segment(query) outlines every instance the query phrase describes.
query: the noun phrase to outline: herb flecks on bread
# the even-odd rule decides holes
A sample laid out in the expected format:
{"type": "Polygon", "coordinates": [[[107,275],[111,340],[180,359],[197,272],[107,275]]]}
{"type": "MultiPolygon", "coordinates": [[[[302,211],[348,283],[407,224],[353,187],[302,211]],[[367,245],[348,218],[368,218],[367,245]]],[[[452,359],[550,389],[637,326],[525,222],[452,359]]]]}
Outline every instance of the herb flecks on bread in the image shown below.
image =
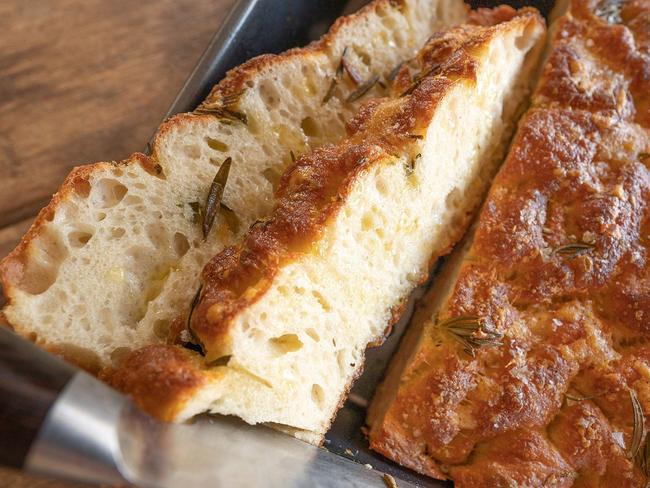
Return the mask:
{"type": "Polygon", "coordinates": [[[145,359],[168,356],[176,346],[158,346],[129,358],[113,377],[113,382],[155,414],[179,420],[204,411],[238,415],[250,423],[269,422],[292,427],[294,434],[317,443],[323,436],[355,377],[362,371],[366,346],[380,343],[398,315],[409,293],[425,279],[431,262],[448,251],[462,236],[504,154],[508,140],[514,131],[518,106],[525,98],[544,32],[543,21],[531,10],[516,12],[504,6],[497,11],[507,19],[493,26],[466,25],[435,34],[418,54],[399,69],[385,98],[366,100],[348,126],[348,138],[301,155],[280,180],[277,205],[270,217],[255,224],[237,245],[222,250],[204,269],[199,299],[185,332],[196,351],[185,357],[186,364],[200,365],[191,373],[204,383],[147,392],[159,401],[141,395],[143,387],[138,367],[152,373],[154,366],[167,374],[166,365],[145,359]]]}
{"type": "Polygon", "coordinates": [[[488,195],[474,233],[452,257],[417,312],[368,413],[370,447],[401,464],[433,477],[451,479],[460,488],[491,486],[647,486],[648,463],[643,421],[650,412],[650,350],[648,343],[650,312],[650,170],[645,155],[650,147],[650,3],[646,1],[610,2],[574,0],[569,12],[552,27],[549,54],[529,112],[523,118],[509,154],[488,195]],[[438,324],[469,316],[475,317],[485,331],[499,336],[498,342],[489,341],[474,348],[472,353],[438,324]],[[617,7],[605,14],[602,9],[609,4],[617,7]],[[608,23],[616,16],[620,23],[608,23]]]}
{"type": "Polygon", "coordinates": [[[325,37],[309,46],[281,54],[256,57],[231,71],[194,113],[175,116],[161,126],[151,146],[151,156],[135,155],[122,162],[93,164],[74,170],[15,250],[1,263],[0,274],[8,304],[3,313],[16,331],[43,346],[92,371],[118,365],[130,351],[146,345],[165,342],[177,316],[186,315],[205,263],[273,209],[275,186],[293,158],[323,144],[338,142],[345,134],[345,124],[367,97],[383,95],[385,89],[378,84],[357,100],[345,102],[358,86],[349,73],[362,80],[387,74],[402,61],[413,56],[433,31],[465,21],[466,9],[461,0],[376,0],[355,14],[338,20],[325,37]],[[226,157],[232,160],[221,203],[206,239],[203,228],[205,204],[214,178],[226,157]],[[344,52],[346,69],[326,103],[322,103],[344,52]]]}

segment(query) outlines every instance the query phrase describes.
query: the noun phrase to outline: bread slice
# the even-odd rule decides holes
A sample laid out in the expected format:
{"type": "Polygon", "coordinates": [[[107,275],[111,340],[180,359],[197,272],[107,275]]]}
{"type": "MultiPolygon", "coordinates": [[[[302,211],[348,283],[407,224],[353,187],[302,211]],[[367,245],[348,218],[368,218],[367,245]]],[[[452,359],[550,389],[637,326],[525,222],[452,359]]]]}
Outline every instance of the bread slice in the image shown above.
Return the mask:
{"type": "Polygon", "coordinates": [[[503,8],[481,14],[484,22],[504,21],[493,26],[466,25],[433,36],[416,58],[397,75],[389,97],[368,102],[350,124],[350,137],[336,145],[328,145],[304,155],[282,178],[277,207],[271,217],[254,225],[240,245],[227,248],[205,267],[200,298],[191,315],[189,330],[182,330],[178,336],[206,356],[170,346],[150,347],[131,356],[111,379],[114,385],[132,395],[146,410],[165,419],[182,420],[204,411],[238,415],[249,423],[268,422],[292,427],[294,433],[313,442],[321,439],[354,379],[362,370],[366,346],[381,343],[412,289],[426,278],[430,262],[448,251],[463,233],[503,155],[515,123],[513,116],[526,96],[529,71],[534,66],[544,31],[543,22],[535,11],[503,8]]]}
{"type": "MultiPolygon", "coordinates": [[[[463,22],[467,10],[461,0],[375,0],[356,14],[340,19],[319,42],[283,54],[258,57],[231,71],[194,114],[181,114],[162,124],[153,142],[151,156],[136,154],[121,163],[100,163],[75,169],[17,247],[0,265],[0,274],[9,303],[3,312],[16,331],[92,371],[118,363],[131,349],[166,340],[171,321],[187,310],[205,263],[257,219],[268,214],[274,205],[273,189],[287,164],[309,149],[342,138],[346,121],[364,100],[346,101],[356,88],[353,76],[359,85],[374,76],[385,77],[401,62],[412,57],[434,30],[463,22]],[[228,156],[233,160],[220,211],[206,241],[199,216],[216,171],[228,156]],[[337,72],[345,51],[345,72],[337,72]]],[[[382,89],[376,84],[367,95],[380,96],[382,89]]]]}
{"type": "Polygon", "coordinates": [[[650,248],[650,56],[650,3],[633,1],[610,5],[582,0],[572,0],[571,10],[554,25],[549,54],[531,109],[522,121],[509,154],[488,195],[473,236],[453,255],[418,310],[384,381],[370,407],[368,419],[370,448],[397,462],[429,476],[452,479],[457,487],[510,486],[647,486],[647,441],[642,441],[642,417],[650,413],[650,350],[647,324],[650,317],[650,269],[647,258],[650,248]]]}

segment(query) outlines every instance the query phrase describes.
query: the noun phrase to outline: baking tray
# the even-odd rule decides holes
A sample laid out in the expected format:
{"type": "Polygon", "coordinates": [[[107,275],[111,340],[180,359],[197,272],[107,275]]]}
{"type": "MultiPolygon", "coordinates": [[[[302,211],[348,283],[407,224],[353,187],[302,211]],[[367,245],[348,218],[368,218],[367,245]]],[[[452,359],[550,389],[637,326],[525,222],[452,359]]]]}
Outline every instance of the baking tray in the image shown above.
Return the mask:
{"type": "MultiPolygon", "coordinates": [[[[368,2],[363,0],[238,0],[225,18],[167,113],[166,117],[195,109],[228,70],[259,54],[281,52],[292,47],[303,46],[320,37],[339,16],[353,12],[368,2]]],[[[325,440],[324,448],[336,454],[391,474],[398,478],[422,487],[452,487],[451,483],[436,481],[404,468],[369,450],[362,428],[365,424],[366,408],[376,387],[381,380],[391,357],[395,351],[418,298],[425,292],[426,284],[412,294],[405,312],[383,345],[367,351],[364,373],[355,383],[344,405],[339,412],[325,440]]],[[[516,0],[499,2],[488,0],[468,0],[471,7],[491,7],[505,3],[517,8],[529,5],[535,6],[547,17],[553,5],[553,0],[540,0],[536,1],[516,0]]],[[[435,276],[436,265],[430,276],[435,276]]]]}

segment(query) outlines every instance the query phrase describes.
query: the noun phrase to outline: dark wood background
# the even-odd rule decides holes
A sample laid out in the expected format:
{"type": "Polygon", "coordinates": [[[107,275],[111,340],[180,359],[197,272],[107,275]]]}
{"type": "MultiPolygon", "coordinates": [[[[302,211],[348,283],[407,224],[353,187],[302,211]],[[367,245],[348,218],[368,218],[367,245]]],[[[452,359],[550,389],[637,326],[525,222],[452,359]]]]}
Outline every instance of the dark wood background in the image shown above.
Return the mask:
{"type": "MultiPolygon", "coordinates": [[[[71,167],[90,162],[122,159],[132,152],[142,150],[164,115],[204,48],[234,0],[0,0],[0,258],[13,248],[38,211],[49,199],[71,167]]],[[[79,485],[37,479],[0,468],[0,488],[71,488],[79,485]]]]}

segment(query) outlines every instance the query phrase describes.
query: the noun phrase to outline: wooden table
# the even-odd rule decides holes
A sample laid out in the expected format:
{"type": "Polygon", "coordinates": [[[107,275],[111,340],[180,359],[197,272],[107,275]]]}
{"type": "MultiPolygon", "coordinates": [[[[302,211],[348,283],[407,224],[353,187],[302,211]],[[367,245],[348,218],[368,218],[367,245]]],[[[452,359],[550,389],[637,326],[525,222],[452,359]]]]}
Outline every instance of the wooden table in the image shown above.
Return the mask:
{"type": "MultiPolygon", "coordinates": [[[[233,0],[30,0],[3,0],[0,4],[0,258],[13,248],[38,211],[49,199],[72,166],[90,162],[123,159],[131,152],[141,150],[157,126],[212,35],[219,25],[233,0]]],[[[39,480],[0,468],[0,488],[68,488],[79,485],[39,480]]]]}

